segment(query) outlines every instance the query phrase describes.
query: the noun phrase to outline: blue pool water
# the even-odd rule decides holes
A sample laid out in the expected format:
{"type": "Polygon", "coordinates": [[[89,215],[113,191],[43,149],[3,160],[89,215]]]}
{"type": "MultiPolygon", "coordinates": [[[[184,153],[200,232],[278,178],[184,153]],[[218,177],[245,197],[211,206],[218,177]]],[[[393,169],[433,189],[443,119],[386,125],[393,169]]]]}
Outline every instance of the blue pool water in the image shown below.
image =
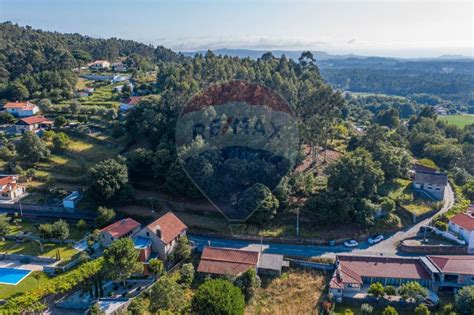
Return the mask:
{"type": "Polygon", "coordinates": [[[0,268],[0,283],[2,284],[6,284],[15,285],[19,283],[21,281],[31,272],[30,270],[20,269],[1,267],[0,268]]]}

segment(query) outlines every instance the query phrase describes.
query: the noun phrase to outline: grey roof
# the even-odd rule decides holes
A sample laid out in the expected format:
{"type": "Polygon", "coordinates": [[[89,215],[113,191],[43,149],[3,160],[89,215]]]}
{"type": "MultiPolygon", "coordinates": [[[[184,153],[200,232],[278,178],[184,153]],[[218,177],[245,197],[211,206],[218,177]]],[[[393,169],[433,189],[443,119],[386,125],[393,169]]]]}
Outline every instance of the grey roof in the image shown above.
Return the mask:
{"type": "Polygon", "coordinates": [[[446,186],[448,182],[448,178],[446,174],[442,173],[434,173],[420,172],[416,172],[415,175],[415,182],[417,182],[436,185],[445,186],[446,186]]]}
{"type": "Polygon", "coordinates": [[[260,256],[257,267],[262,269],[266,269],[275,270],[281,271],[282,267],[288,265],[283,259],[283,255],[271,254],[262,253],[260,256]]]}

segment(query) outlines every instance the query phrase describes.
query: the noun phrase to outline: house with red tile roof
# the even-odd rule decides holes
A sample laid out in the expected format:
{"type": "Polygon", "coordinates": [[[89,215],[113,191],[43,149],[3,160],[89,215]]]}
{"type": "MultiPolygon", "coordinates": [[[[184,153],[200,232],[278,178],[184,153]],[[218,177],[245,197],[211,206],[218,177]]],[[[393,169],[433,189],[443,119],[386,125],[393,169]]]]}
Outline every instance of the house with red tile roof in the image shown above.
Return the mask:
{"type": "Polygon", "coordinates": [[[16,117],[27,117],[36,115],[39,111],[39,107],[37,105],[28,101],[26,102],[7,102],[3,107],[6,111],[16,117]]]}
{"type": "Polygon", "coordinates": [[[372,283],[379,282],[385,285],[399,286],[404,283],[415,281],[426,287],[430,287],[434,280],[432,275],[419,258],[409,258],[370,256],[338,255],[336,258],[336,269],[330,281],[329,290],[332,295],[337,299],[341,299],[344,297],[349,297],[361,292],[364,288],[368,288],[372,283]]]}
{"type": "Polygon", "coordinates": [[[455,256],[429,256],[421,259],[427,259],[435,268],[433,272],[435,276],[435,285],[437,290],[455,290],[464,286],[474,285],[474,256],[464,255],[459,255],[455,256]]]}
{"type": "Polygon", "coordinates": [[[141,100],[141,96],[132,96],[131,98],[125,99],[120,102],[120,111],[127,111],[134,108],[140,101],[141,100]]]}
{"type": "Polygon", "coordinates": [[[88,65],[89,69],[94,70],[98,70],[109,69],[111,64],[110,63],[109,61],[105,60],[95,60],[95,61],[89,64],[88,65]]]}
{"type": "Polygon", "coordinates": [[[0,176],[0,200],[6,200],[11,201],[16,200],[24,196],[26,192],[26,187],[17,183],[18,177],[14,175],[9,175],[7,176],[0,176]]]}
{"type": "Polygon", "coordinates": [[[140,230],[141,224],[131,218],[126,218],[115,222],[105,227],[100,230],[99,238],[99,242],[102,247],[107,247],[114,241],[124,237],[132,237],[140,230]]]}
{"type": "Polygon", "coordinates": [[[474,253],[474,205],[471,205],[466,212],[457,214],[449,220],[449,230],[461,236],[465,240],[468,245],[468,251],[474,253]]]}
{"type": "Polygon", "coordinates": [[[35,132],[35,133],[39,131],[52,128],[54,124],[53,121],[50,120],[42,116],[30,116],[32,117],[28,117],[20,119],[15,125],[16,133],[21,134],[22,134],[28,131],[35,132]]]}
{"type": "Polygon", "coordinates": [[[154,252],[161,260],[166,261],[168,256],[175,248],[179,238],[186,236],[187,226],[175,215],[172,212],[168,212],[139,231],[135,238],[135,242],[136,248],[140,248],[141,251],[146,252],[142,256],[142,261],[147,261],[154,252]]]}
{"type": "Polygon", "coordinates": [[[224,248],[205,246],[203,250],[197,271],[206,274],[221,276],[225,275],[234,276],[238,276],[250,269],[255,269],[258,274],[273,275],[281,275],[282,268],[289,266],[288,262],[283,260],[283,256],[281,255],[263,253],[257,249],[246,249],[224,248]]]}

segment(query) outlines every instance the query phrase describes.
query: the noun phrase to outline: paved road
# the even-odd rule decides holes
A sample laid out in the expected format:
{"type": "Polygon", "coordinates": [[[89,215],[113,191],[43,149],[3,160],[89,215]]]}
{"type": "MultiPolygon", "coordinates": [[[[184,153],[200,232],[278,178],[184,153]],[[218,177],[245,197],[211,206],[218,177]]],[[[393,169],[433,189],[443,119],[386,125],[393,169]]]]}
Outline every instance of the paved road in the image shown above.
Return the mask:
{"type": "MultiPolygon", "coordinates": [[[[364,255],[406,255],[397,251],[397,247],[400,241],[406,238],[415,236],[421,226],[428,224],[431,218],[428,218],[411,227],[393,234],[389,236],[383,241],[378,244],[372,246],[366,242],[361,243],[358,248],[352,249],[342,246],[327,246],[303,245],[268,243],[263,244],[269,246],[265,252],[290,256],[312,257],[316,256],[333,257],[338,253],[356,253],[364,255]]],[[[194,241],[198,248],[202,249],[203,246],[210,245],[218,247],[241,248],[257,242],[218,238],[193,235],[189,235],[190,240],[194,241]]],[[[454,203],[454,194],[450,186],[447,186],[444,205],[442,209],[437,214],[443,213],[449,210],[454,203]]]]}

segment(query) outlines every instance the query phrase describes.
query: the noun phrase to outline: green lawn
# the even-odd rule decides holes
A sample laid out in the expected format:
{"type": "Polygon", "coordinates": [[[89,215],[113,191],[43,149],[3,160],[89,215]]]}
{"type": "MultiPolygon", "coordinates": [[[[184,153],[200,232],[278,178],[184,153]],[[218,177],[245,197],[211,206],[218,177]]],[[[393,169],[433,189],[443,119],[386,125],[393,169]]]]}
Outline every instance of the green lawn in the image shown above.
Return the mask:
{"type": "Polygon", "coordinates": [[[403,179],[396,179],[395,182],[389,185],[384,185],[381,189],[381,194],[386,195],[399,203],[403,207],[412,213],[418,216],[430,211],[440,206],[438,203],[429,199],[417,196],[415,197],[413,193],[412,184],[411,180],[403,179]]]}
{"type": "Polygon", "coordinates": [[[66,260],[70,258],[75,255],[78,251],[70,246],[50,243],[43,244],[43,252],[41,252],[39,244],[35,242],[31,242],[19,243],[12,241],[0,241],[0,252],[11,254],[19,254],[35,256],[41,256],[55,258],[58,250],[61,258],[66,260]]]}
{"type": "Polygon", "coordinates": [[[43,285],[47,282],[48,278],[43,272],[33,272],[25,278],[19,284],[15,285],[0,284],[0,299],[7,299],[16,295],[36,288],[43,285]]]}
{"type": "Polygon", "coordinates": [[[462,128],[467,125],[472,124],[474,124],[474,115],[465,114],[463,115],[456,115],[440,116],[439,115],[438,120],[449,122],[448,123],[459,127],[462,128]]]}

